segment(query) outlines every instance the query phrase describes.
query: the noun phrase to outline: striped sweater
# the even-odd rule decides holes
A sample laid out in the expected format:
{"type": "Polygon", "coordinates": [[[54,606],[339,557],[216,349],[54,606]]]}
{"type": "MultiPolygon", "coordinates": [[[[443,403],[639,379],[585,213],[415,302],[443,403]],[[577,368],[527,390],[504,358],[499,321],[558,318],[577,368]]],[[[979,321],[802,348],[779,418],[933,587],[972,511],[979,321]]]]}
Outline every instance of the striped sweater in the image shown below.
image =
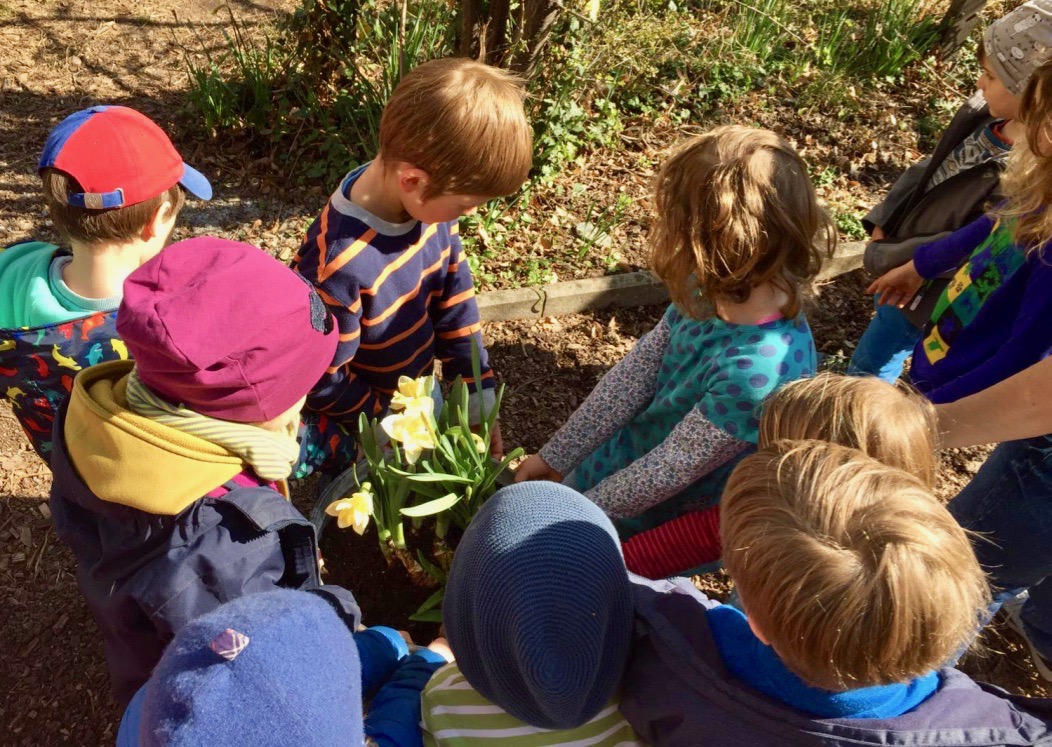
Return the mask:
{"type": "Polygon", "coordinates": [[[482,339],[473,281],[459,237],[457,222],[424,224],[414,220],[396,225],[380,219],[348,200],[351,186],[366,166],[347,175],[311,227],[291,266],[316,287],[336,319],[341,338],[333,364],[308,397],[308,407],[356,428],[359,412],[373,417],[384,411],[401,375],[413,378],[431,373],[435,357],[442,361],[444,375],[450,379],[460,375],[475,390],[471,362],[473,341],[479,347],[485,407],[492,401],[493,381],[482,339]]]}
{"type": "Polygon", "coordinates": [[[519,747],[633,747],[644,744],[621,715],[616,702],[611,702],[589,721],[573,729],[551,730],[530,726],[493,704],[472,688],[454,662],[439,669],[431,678],[421,695],[423,738],[424,746],[467,747],[490,744],[513,744],[519,747]]]}

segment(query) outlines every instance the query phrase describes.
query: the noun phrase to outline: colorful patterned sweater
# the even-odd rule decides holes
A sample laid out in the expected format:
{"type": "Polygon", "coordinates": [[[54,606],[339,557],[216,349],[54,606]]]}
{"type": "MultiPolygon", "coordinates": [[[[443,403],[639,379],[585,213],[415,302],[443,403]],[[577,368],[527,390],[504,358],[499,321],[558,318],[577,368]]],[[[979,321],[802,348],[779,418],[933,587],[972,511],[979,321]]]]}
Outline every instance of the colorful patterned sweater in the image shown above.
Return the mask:
{"type": "MultiPolygon", "coordinates": [[[[69,396],[78,371],[101,363],[129,358],[127,348],[116,332],[116,319],[120,298],[95,301],[74,295],[60,280],[57,271],[70,255],[69,251],[41,242],[28,242],[0,251],[0,293],[7,308],[0,310],[0,393],[12,403],[13,411],[35,451],[46,462],[50,462],[53,423],[60,404],[69,396]],[[76,309],[77,304],[100,303],[99,310],[76,309]]],[[[298,436],[301,454],[292,476],[300,479],[316,471],[336,471],[354,462],[356,450],[353,436],[339,423],[323,415],[304,411],[298,436]]]]}
{"type": "Polygon", "coordinates": [[[0,289],[5,307],[0,322],[0,394],[10,401],[15,415],[36,452],[47,463],[51,458],[53,421],[60,405],[69,396],[76,373],[83,368],[105,361],[127,358],[127,350],[117,335],[115,323],[118,298],[107,308],[78,310],[66,297],[53,268],[70,257],[69,251],[44,242],[29,242],[15,245],[0,252],[0,289]]]}
{"type": "Polygon", "coordinates": [[[938,301],[925,336],[914,351],[910,375],[915,386],[936,404],[955,401],[990,387],[1047,357],[1052,351],[1052,259],[1044,258],[1045,249],[1029,252],[1013,243],[1010,228],[986,215],[941,240],[918,248],[914,261],[918,273],[927,278],[961,267],[938,301]]]}
{"type": "MultiPolygon", "coordinates": [[[[472,345],[479,346],[483,390],[482,407],[490,406],[494,384],[483,342],[472,277],[458,234],[458,223],[424,224],[414,221],[396,225],[382,220],[349,201],[350,188],[365,166],[347,175],[309,230],[292,267],[315,285],[337,320],[341,338],[333,365],[311,393],[307,406],[356,428],[360,412],[372,417],[385,410],[400,376],[416,377],[430,373],[436,356],[443,363],[443,374],[450,379],[460,374],[473,390],[472,345]]],[[[473,414],[477,418],[478,403],[473,414]]]]}
{"type": "Polygon", "coordinates": [[[687,510],[716,503],[735,460],[757,442],[760,402],[783,383],[814,373],[817,357],[807,321],[782,319],[755,325],[734,325],[715,318],[691,320],[671,305],[659,325],[639,341],[630,354],[609,372],[561,430],[541,450],[540,455],[555,469],[567,475],[573,470],[572,482],[610,515],[622,519],[638,516],[638,523],[623,521],[618,526],[623,536],[664,523],[687,510]]]}

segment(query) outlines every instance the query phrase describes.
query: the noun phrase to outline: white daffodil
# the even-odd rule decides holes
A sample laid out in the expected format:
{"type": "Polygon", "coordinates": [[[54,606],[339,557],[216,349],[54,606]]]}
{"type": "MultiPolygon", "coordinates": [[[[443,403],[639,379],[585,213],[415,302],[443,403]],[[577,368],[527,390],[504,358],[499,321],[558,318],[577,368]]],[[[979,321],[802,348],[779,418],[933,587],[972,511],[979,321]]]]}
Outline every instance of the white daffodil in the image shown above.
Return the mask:
{"type": "Polygon", "coordinates": [[[435,445],[433,435],[433,430],[429,425],[430,412],[407,412],[387,416],[381,422],[381,427],[391,439],[400,443],[408,463],[415,464],[421,453],[425,449],[433,449],[435,445]]]}
{"type": "Polygon", "coordinates": [[[400,376],[397,389],[394,393],[389,406],[392,412],[402,411],[406,414],[421,413],[433,413],[435,404],[431,396],[434,384],[433,376],[428,376],[412,379],[406,376],[400,376]]]}
{"type": "Polygon", "coordinates": [[[370,483],[366,482],[361,485],[361,490],[334,502],[326,508],[326,513],[330,516],[336,517],[339,528],[344,529],[350,526],[357,534],[362,535],[368,527],[369,519],[373,512],[373,497],[370,483]]]}

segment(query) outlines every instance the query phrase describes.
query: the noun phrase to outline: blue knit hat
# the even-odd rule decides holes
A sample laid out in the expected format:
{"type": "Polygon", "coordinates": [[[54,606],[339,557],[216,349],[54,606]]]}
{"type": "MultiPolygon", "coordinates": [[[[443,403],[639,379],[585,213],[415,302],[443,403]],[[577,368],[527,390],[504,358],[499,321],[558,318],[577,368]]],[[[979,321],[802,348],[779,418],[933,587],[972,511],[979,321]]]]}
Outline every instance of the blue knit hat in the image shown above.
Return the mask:
{"type": "Polygon", "coordinates": [[[305,591],[279,590],[253,594],[234,600],[187,624],[169,645],[146,685],[138,692],[122,722],[117,745],[188,747],[203,745],[249,745],[253,747],[307,745],[322,747],[364,744],[359,657],[350,631],[325,600],[305,591]]]}
{"type": "Polygon", "coordinates": [[[443,604],[445,627],[457,664],[469,683],[482,695],[517,718],[537,727],[553,729],[573,728],[594,717],[617,692],[628,657],[633,617],[631,588],[615,529],[600,509],[579,493],[553,482],[537,481],[506,487],[493,496],[471,522],[456,551],[443,604]]]}

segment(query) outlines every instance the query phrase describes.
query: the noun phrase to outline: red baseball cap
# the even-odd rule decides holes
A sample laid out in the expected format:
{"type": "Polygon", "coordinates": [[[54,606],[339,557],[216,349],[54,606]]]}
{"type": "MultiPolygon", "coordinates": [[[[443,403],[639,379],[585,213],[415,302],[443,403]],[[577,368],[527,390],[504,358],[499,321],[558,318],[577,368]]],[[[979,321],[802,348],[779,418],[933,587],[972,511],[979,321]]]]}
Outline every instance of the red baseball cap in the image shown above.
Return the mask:
{"type": "Polygon", "coordinates": [[[92,209],[107,209],[129,206],[154,198],[178,183],[194,196],[207,201],[212,195],[211,185],[202,174],[185,163],[163,130],[146,116],[130,108],[121,106],[97,106],[70,115],[50,132],[37,169],[53,168],[72,176],[85,191],[67,195],[68,205],[92,209]]]}

